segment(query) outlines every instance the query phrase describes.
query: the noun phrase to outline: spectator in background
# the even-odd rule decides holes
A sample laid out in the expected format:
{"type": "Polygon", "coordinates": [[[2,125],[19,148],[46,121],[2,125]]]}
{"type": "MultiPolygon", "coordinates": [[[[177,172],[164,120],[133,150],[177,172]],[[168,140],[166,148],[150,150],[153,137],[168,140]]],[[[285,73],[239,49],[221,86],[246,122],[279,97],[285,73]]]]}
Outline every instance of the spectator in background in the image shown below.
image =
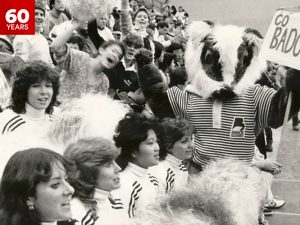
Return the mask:
{"type": "Polygon", "coordinates": [[[113,35],[111,30],[107,27],[108,19],[108,15],[106,14],[102,14],[101,16],[100,14],[98,18],[97,16],[97,22],[98,32],[100,36],[105,40],[103,41],[113,40],[115,39],[113,35]]]}
{"type": "Polygon", "coordinates": [[[78,50],[83,51],[84,45],[84,41],[81,36],[77,35],[78,34],[73,34],[67,42],[67,43],[70,48],[78,50]]]}
{"type": "Polygon", "coordinates": [[[114,96],[116,91],[122,92],[126,92],[133,91],[131,86],[137,79],[137,77],[135,65],[135,58],[134,58],[138,50],[143,47],[143,40],[140,36],[133,34],[129,34],[122,40],[125,45],[127,49],[126,53],[123,60],[121,61],[114,67],[105,71],[110,83],[110,93],[113,97],[114,96]]]}
{"type": "Polygon", "coordinates": [[[33,60],[41,60],[49,64],[49,65],[53,65],[52,60],[50,54],[48,40],[41,34],[45,18],[46,3],[42,0],[35,0],[35,35],[17,35],[14,40],[13,43],[14,52],[15,56],[21,57],[24,61],[33,60]]]}
{"type": "Polygon", "coordinates": [[[171,45],[166,48],[166,52],[171,53],[175,55],[175,66],[178,67],[183,67],[184,65],[184,54],[183,45],[177,42],[172,42],[171,45]]]}
{"type": "Polygon", "coordinates": [[[68,72],[69,75],[66,77],[62,83],[62,88],[61,88],[63,96],[62,100],[65,100],[69,98],[79,97],[83,93],[107,94],[109,86],[109,82],[106,75],[102,72],[106,69],[113,68],[123,57],[125,53],[125,48],[123,44],[117,41],[112,40],[103,44],[99,49],[99,53],[96,58],[91,58],[87,53],[69,48],[66,43],[68,39],[72,36],[74,30],[76,30],[81,24],[75,21],[65,32],[60,34],[53,42],[51,47],[54,53],[54,57],[60,67],[68,72]]]}
{"type": "Polygon", "coordinates": [[[65,13],[65,7],[62,1],[63,0],[50,0],[49,4],[50,10],[51,11],[46,12],[46,17],[45,21],[46,27],[44,31],[43,32],[44,35],[48,35],[49,33],[53,28],[53,27],[62,23],[69,20],[69,19],[65,13]]]}
{"type": "Polygon", "coordinates": [[[165,48],[171,45],[171,41],[170,40],[167,36],[167,35],[169,31],[169,26],[167,22],[164,22],[162,21],[157,23],[158,37],[157,36],[156,41],[160,42],[165,48]]]}

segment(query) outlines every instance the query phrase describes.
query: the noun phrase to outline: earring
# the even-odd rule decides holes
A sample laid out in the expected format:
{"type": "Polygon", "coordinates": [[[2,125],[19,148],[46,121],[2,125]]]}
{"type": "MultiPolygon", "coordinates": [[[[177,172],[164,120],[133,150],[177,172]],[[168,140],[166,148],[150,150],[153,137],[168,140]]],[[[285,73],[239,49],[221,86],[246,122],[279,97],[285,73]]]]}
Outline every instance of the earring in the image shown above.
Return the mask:
{"type": "Polygon", "coordinates": [[[34,208],[35,210],[34,205],[31,201],[27,200],[26,203],[28,207],[29,210],[34,210],[34,208]]]}

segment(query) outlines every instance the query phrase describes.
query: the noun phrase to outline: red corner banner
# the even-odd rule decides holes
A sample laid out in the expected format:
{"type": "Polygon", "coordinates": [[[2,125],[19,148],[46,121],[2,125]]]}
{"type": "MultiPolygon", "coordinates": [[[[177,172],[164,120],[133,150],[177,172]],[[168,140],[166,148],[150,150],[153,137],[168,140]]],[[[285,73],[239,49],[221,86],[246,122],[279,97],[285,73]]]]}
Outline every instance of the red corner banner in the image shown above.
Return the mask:
{"type": "Polygon", "coordinates": [[[0,34],[9,35],[29,35],[35,33],[35,0],[0,0],[0,34]]]}

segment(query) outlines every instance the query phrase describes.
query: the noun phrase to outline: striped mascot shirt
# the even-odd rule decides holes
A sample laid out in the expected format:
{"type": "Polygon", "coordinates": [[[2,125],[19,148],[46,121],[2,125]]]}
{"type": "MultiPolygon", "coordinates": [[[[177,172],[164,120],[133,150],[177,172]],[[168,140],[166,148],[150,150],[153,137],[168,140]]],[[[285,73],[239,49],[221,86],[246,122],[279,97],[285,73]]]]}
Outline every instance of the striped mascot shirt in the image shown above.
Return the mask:
{"type": "Polygon", "coordinates": [[[154,175],[158,179],[160,191],[160,195],[168,194],[169,193],[179,188],[182,188],[186,186],[188,181],[188,171],[184,164],[183,164],[181,160],[170,154],[167,154],[166,158],[157,165],[149,168],[149,172],[154,175]]]}
{"type": "Polygon", "coordinates": [[[125,211],[128,213],[129,219],[139,215],[149,207],[153,207],[156,203],[159,191],[159,187],[157,178],[149,173],[148,170],[131,163],[129,163],[127,167],[120,173],[120,179],[121,187],[118,189],[111,192],[116,197],[121,199],[123,203],[125,211]]]}
{"type": "Polygon", "coordinates": [[[196,131],[195,136],[195,145],[193,157],[193,161],[203,166],[215,159],[232,157],[250,163],[253,157],[255,144],[255,138],[259,131],[267,127],[271,100],[275,90],[257,85],[247,89],[239,96],[221,103],[220,120],[219,127],[214,126],[214,114],[213,109],[215,100],[205,99],[198,95],[187,91],[183,91],[175,87],[171,88],[167,91],[169,100],[175,115],[189,120],[193,125],[196,131]]]}

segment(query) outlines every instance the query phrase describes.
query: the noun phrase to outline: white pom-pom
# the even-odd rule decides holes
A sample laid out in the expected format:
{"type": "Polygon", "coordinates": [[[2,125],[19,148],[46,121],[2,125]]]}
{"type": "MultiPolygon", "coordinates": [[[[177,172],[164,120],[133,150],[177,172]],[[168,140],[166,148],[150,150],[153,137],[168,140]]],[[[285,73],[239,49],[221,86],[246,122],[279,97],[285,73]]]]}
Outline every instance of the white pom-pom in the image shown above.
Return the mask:
{"type": "Polygon", "coordinates": [[[63,0],[63,2],[65,6],[70,12],[72,16],[81,21],[89,21],[99,16],[99,15],[108,14],[111,12],[116,3],[116,0],[63,0]]]}

